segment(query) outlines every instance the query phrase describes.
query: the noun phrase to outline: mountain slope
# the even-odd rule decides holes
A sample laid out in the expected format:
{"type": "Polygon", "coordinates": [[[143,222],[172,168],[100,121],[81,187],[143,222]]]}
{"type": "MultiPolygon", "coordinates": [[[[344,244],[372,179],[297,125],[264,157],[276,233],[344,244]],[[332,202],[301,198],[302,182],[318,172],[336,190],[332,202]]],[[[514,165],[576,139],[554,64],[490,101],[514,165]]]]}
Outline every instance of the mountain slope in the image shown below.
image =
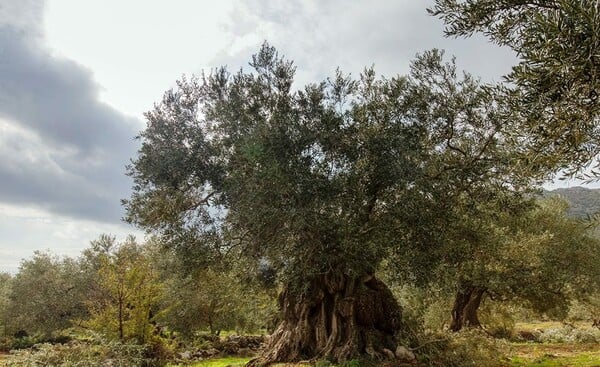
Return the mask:
{"type": "Polygon", "coordinates": [[[570,202],[570,207],[569,214],[576,217],[585,218],[596,213],[600,212],[600,189],[590,189],[582,187],[574,187],[570,188],[562,188],[549,191],[544,191],[543,196],[547,197],[554,196],[559,196],[570,202]]]}

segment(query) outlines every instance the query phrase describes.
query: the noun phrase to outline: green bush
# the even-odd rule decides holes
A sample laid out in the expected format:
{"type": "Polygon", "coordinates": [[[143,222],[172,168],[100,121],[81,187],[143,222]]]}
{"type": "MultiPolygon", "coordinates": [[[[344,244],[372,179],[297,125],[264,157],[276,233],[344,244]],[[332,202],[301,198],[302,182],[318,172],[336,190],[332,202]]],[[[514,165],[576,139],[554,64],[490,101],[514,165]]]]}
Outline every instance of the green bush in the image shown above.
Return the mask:
{"type": "Polygon", "coordinates": [[[544,343],[582,343],[587,344],[600,342],[600,330],[596,329],[581,329],[568,326],[564,326],[564,327],[548,329],[541,333],[538,340],[544,343]]]}
{"type": "Polygon", "coordinates": [[[354,359],[342,363],[341,367],[362,367],[363,365],[360,360],[354,359]]]}
{"type": "Polygon", "coordinates": [[[489,302],[482,306],[479,313],[480,319],[489,334],[496,338],[509,339],[514,339],[514,334],[515,323],[514,316],[514,308],[510,305],[497,302],[489,302]]]}
{"type": "Polygon", "coordinates": [[[460,332],[451,334],[445,333],[422,335],[418,345],[412,348],[421,364],[431,367],[504,367],[509,365],[507,360],[499,356],[507,355],[509,345],[505,342],[491,337],[481,330],[465,330],[460,332]]]}
{"type": "Polygon", "coordinates": [[[32,348],[12,351],[5,360],[6,365],[17,367],[42,366],[71,367],[96,366],[123,366],[156,367],[165,366],[170,355],[165,353],[162,346],[158,346],[158,343],[146,345],[127,344],[113,341],[109,342],[96,339],[92,341],[84,341],[78,340],[69,342],[65,344],[52,344],[46,343],[34,345],[32,348]]]}
{"type": "Polygon", "coordinates": [[[12,348],[13,350],[14,338],[10,337],[0,337],[0,352],[9,352],[12,348]]]}
{"type": "Polygon", "coordinates": [[[30,348],[41,341],[38,338],[34,336],[23,336],[25,337],[16,338],[12,338],[12,344],[9,350],[16,349],[23,349],[30,348]]]}
{"type": "Polygon", "coordinates": [[[64,345],[60,344],[53,345],[48,343],[38,344],[31,348],[13,351],[5,360],[8,365],[16,367],[37,366],[35,365],[70,367],[81,366],[102,365],[104,353],[101,348],[97,346],[91,346],[84,344],[75,342],[64,345]]]}
{"type": "Polygon", "coordinates": [[[72,340],[71,330],[67,329],[50,335],[42,335],[42,334],[18,336],[8,336],[0,337],[0,352],[8,352],[12,350],[25,349],[30,348],[37,344],[47,343],[52,344],[64,344],[72,340]]]}
{"type": "Polygon", "coordinates": [[[328,360],[318,360],[314,363],[314,367],[331,367],[332,365],[332,363],[328,360]]]}
{"type": "Polygon", "coordinates": [[[176,346],[171,344],[168,339],[162,338],[157,336],[153,336],[147,344],[144,353],[145,358],[154,361],[154,365],[163,365],[165,364],[174,357],[175,353],[176,346]]]}

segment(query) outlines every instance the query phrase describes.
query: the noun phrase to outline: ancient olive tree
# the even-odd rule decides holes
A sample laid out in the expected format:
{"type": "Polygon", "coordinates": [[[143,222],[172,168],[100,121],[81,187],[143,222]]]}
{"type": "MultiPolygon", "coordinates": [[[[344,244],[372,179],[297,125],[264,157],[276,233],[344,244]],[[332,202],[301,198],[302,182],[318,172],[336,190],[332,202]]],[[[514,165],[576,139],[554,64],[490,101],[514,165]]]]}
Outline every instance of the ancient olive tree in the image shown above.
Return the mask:
{"type": "Polygon", "coordinates": [[[600,145],[600,45],[600,3],[595,0],[438,0],[429,12],[444,20],[447,26],[446,34],[450,36],[469,36],[475,33],[482,33],[496,43],[513,49],[519,58],[519,62],[508,76],[507,100],[513,108],[521,112],[523,143],[532,164],[548,168],[566,168],[568,173],[574,173],[591,166],[595,169],[592,175],[598,176],[600,145]]]}
{"type": "MultiPolygon", "coordinates": [[[[284,287],[279,299],[282,319],[265,352],[254,364],[322,358],[340,361],[369,355],[374,358],[393,357],[401,324],[401,309],[385,284],[373,275],[381,261],[393,251],[421,247],[435,249],[443,239],[442,231],[455,198],[479,200],[477,186],[483,181],[501,186],[507,181],[509,160],[503,147],[510,142],[503,137],[504,112],[499,110],[492,88],[484,88],[467,75],[459,79],[453,64],[443,64],[441,52],[433,51],[416,58],[409,76],[377,79],[373,70],[366,70],[357,81],[338,72],[333,79],[299,89],[294,84],[294,65],[278,56],[273,48],[265,44],[250,64],[254,71],[231,74],[223,67],[199,79],[181,80],[147,116],[147,129],[140,134],[142,146],[129,171],[135,182],[133,197],[125,202],[129,221],[160,235],[163,241],[197,265],[208,264],[229,255],[249,257],[275,268],[284,287]]],[[[417,264],[424,271],[427,258],[417,264]]]]}

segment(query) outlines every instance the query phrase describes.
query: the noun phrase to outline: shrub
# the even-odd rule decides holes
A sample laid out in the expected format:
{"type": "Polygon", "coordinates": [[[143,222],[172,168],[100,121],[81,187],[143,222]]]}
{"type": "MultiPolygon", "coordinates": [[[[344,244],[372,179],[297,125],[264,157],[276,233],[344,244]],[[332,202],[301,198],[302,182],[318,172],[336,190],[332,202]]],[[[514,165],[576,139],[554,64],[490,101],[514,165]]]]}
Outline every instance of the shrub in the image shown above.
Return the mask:
{"type": "Polygon", "coordinates": [[[14,338],[12,340],[12,344],[10,348],[8,349],[24,349],[29,348],[36,344],[40,342],[40,341],[37,337],[33,336],[22,336],[24,337],[14,338]]]}
{"type": "Polygon", "coordinates": [[[515,324],[514,316],[514,309],[511,305],[495,302],[488,302],[480,309],[480,318],[488,333],[496,338],[510,339],[513,337],[515,324]]]}
{"type": "Polygon", "coordinates": [[[580,329],[568,326],[557,328],[553,328],[543,331],[539,337],[539,342],[550,343],[596,343],[600,342],[600,330],[594,329],[580,329]]]}
{"type": "Polygon", "coordinates": [[[47,343],[37,344],[29,349],[18,350],[12,351],[5,361],[7,365],[16,367],[37,366],[75,367],[92,366],[134,366],[144,367],[165,366],[167,362],[165,355],[156,352],[156,346],[128,344],[117,342],[107,342],[96,338],[93,342],[87,341],[72,341],[65,344],[51,344],[47,343]]]}
{"type": "Polygon", "coordinates": [[[7,352],[13,349],[14,339],[15,338],[9,337],[0,337],[0,352],[7,352]]]}
{"type": "Polygon", "coordinates": [[[507,355],[508,349],[508,344],[504,341],[498,340],[491,337],[481,330],[463,330],[463,331],[451,334],[443,333],[421,336],[420,345],[413,348],[418,360],[424,365],[431,367],[478,367],[482,366],[491,367],[504,367],[509,365],[508,360],[499,356],[507,355]]]}
{"type": "Polygon", "coordinates": [[[67,345],[54,345],[47,343],[35,345],[33,348],[13,351],[6,359],[7,365],[18,367],[32,366],[39,365],[46,366],[48,365],[65,367],[91,365],[101,365],[102,359],[98,357],[103,353],[95,348],[84,347],[78,343],[73,342],[67,345]]]}

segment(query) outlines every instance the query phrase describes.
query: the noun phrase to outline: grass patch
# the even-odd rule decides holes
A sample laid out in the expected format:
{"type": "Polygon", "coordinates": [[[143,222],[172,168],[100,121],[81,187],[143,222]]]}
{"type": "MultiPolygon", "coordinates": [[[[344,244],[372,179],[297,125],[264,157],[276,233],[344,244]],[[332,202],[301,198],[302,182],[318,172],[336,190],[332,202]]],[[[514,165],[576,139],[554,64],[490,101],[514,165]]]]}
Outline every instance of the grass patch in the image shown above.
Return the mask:
{"type": "Polygon", "coordinates": [[[600,367],[600,345],[596,344],[513,344],[513,357],[510,358],[511,366],[518,367],[600,367]]]}
{"type": "Polygon", "coordinates": [[[242,367],[252,358],[248,357],[226,357],[222,358],[218,358],[205,360],[192,365],[194,367],[242,367]]]}
{"type": "Polygon", "coordinates": [[[511,358],[511,365],[515,367],[600,367],[600,353],[583,353],[576,356],[566,357],[559,357],[552,355],[543,356],[534,360],[530,360],[520,357],[511,358]]]}

